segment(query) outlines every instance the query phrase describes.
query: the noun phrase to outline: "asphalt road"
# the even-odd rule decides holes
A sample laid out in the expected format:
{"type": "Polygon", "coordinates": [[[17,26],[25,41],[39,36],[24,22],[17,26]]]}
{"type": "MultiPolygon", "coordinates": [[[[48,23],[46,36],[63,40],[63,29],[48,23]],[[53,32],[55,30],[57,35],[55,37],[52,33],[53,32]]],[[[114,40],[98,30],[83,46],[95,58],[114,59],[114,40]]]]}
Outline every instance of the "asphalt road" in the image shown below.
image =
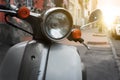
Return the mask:
{"type": "MultiPolygon", "coordinates": [[[[86,53],[80,53],[81,55],[82,60],[84,63],[86,67],[87,71],[87,80],[119,80],[119,78],[118,69],[112,54],[111,48],[104,48],[104,47],[102,48],[98,47],[100,48],[96,48],[92,47],[91,50],[86,51],[86,53]]],[[[81,48],[78,47],[79,51],[81,51],[81,48]]]]}
{"type": "Polygon", "coordinates": [[[120,74],[120,38],[117,39],[117,40],[110,36],[111,37],[109,37],[112,44],[113,52],[115,54],[115,58],[119,71],[120,74]]]}
{"type": "Polygon", "coordinates": [[[118,66],[114,57],[113,53],[112,48],[109,41],[107,36],[101,36],[101,34],[104,35],[101,33],[97,36],[93,36],[97,34],[98,34],[96,30],[98,29],[89,29],[84,31],[83,32],[83,38],[88,38],[86,39],[85,40],[86,45],[89,41],[90,42],[93,44],[89,44],[87,45],[91,47],[91,49],[89,50],[85,49],[85,47],[81,46],[77,46],[78,49],[80,53],[82,60],[84,63],[86,67],[87,71],[87,80],[120,80],[119,72],[118,67],[118,66]]]}

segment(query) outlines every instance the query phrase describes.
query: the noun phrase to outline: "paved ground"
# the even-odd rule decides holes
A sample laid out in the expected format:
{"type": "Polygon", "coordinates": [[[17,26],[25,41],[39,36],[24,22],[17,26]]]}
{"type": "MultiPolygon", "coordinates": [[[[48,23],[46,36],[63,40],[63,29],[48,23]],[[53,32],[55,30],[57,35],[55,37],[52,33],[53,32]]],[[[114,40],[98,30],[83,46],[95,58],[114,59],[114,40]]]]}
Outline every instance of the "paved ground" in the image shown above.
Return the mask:
{"type": "Polygon", "coordinates": [[[119,80],[118,69],[114,60],[111,49],[97,48],[96,49],[94,48],[92,49],[87,51],[85,54],[81,55],[81,57],[83,61],[85,64],[87,71],[87,76],[88,80],[119,80]]]}
{"type": "MultiPolygon", "coordinates": [[[[111,46],[108,40],[107,36],[104,36],[106,35],[102,33],[98,33],[97,30],[97,29],[89,29],[85,31],[82,32],[84,32],[83,35],[84,38],[87,38],[86,41],[91,48],[91,50],[87,50],[86,53],[82,54],[81,52],[82,56],[81,54],[82,59],[86,66],[87,70],[87,79],[90,80],[119,80],[118,68],[117,67],[112,51],[111,46]]],[[[80,49],[79,46],[78,49],[80,49]]]]}
{"type": "Polygon", "coordinates": [[[80,53],[82,60],[84,63],[86,67],[87,71],[87,80],[120,80],[119,75],[118,68],[112,52],[112,49],[107,37],[106,34],[102,33],[98,33],[97,30],[98,29],[89,29],[81,31],[83,32],[82,36],[85,40],[85,43],[89,45],[88,46],[92,49],[88,50],[82,45],[77,42],[78,43],[67,41],[68,40],[63,40],[63,43],[69,45],[75,45],[78,49],[80,53]]]}
{"type": "Polygon", "coordinates": [[[119,76],[120,74],[120,39],[117,39],[117,40],[110,36],[110,40],[112,44],[113,54],[114,52],[116,62],[119,70],[119,76]]]}

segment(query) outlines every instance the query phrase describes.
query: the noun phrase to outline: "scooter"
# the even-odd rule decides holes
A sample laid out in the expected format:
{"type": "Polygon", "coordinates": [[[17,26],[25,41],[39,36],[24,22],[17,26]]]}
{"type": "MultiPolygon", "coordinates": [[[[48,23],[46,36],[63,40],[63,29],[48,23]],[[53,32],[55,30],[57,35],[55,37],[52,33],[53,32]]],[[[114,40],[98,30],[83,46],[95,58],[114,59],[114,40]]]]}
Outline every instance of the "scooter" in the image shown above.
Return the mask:
{"type": "Polygon", "coordinates": [[[0,80],[85,80],[86,78],[84,74],[83,74],[85,67],[84,69],[84,65],[82,62],[78,50],[77,52],[77,48],[73,46],[70,46],[59,43],[57,42],[65,38],[68,38],[69,40],[78,41],[83,44],[87,47],[80,35],[81,34],[79,29],[74,29],[72,28],[73,24],[72,16],[71,15],[68,11],[63,8],[58,8],[60,7],[55,8],[51,8],[47,10],[40,14],[32,12],[27,8],[23,6],[23,7],[13,9],[11,5],[8,6],[4,5],[0,5],[0,12],[4,12],[5,13],[5,17],[6,23],[14,27],[24,31],[32,35],[33,36],[33,40],[22,42],[15,45],[10,48],[7,53],[4,59],[1,64],[0,69],[0,80]],[[16,17],[27,22],[31,25],[33,32],[33,33],[27,31],[17,26],[9,21],[9,17],[16,17]]]}

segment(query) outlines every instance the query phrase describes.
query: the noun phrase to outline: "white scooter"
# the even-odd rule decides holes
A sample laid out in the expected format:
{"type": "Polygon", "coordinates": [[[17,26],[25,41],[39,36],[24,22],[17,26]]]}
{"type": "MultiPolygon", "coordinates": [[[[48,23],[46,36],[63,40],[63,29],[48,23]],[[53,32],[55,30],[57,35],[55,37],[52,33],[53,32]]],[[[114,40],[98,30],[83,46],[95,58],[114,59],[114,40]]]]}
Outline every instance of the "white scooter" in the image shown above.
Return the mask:
{"type": "Polygon", "coordinates": [[[25,7],[21,7],[17,9],[13,9],[10,4],[9,7],[5,5],[0,5],[0,12],[4,12],[6,14],[5,17],[6,22],[10,25],[14,27],[24,31],[32,35],[33,36],[33,40],[22,42],[15,45],[9,49],[3,61],[0,66],[0,80],[85,80],[86,78],[85,74],[84,73],[84,67],[79,54],[76,48],[76,47],[64,45],[65,44],[56,43],[59,41],[64,38],[68,38],[69,40],[78,41],[84,44],[83,41],[80,36],[80,30],[72,28],[73,24],[73,21],[71,16],[69,12],[66,10],[62,8],[52,8],[45,11],[44,13],[40,14],[31,12],[25,7]],[[13,23],[10,23],[8,17],[16,17],[23,20],[27,21],[31,26],[33,31],[33,33],[31,33],[21,28],[20,28],[13,23]]]}

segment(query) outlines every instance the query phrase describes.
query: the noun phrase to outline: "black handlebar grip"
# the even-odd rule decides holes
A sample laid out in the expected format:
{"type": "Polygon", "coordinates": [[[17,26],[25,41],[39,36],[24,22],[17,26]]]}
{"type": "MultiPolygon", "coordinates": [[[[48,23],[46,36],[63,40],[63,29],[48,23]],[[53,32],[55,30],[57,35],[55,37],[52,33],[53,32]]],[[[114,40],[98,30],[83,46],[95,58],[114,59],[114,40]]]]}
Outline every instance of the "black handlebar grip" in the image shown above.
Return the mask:
{"type": "Polygon", "coordinates": [[[0,5],[0,9],[9,10],[11,10],[5,5],[0,5]]]}

